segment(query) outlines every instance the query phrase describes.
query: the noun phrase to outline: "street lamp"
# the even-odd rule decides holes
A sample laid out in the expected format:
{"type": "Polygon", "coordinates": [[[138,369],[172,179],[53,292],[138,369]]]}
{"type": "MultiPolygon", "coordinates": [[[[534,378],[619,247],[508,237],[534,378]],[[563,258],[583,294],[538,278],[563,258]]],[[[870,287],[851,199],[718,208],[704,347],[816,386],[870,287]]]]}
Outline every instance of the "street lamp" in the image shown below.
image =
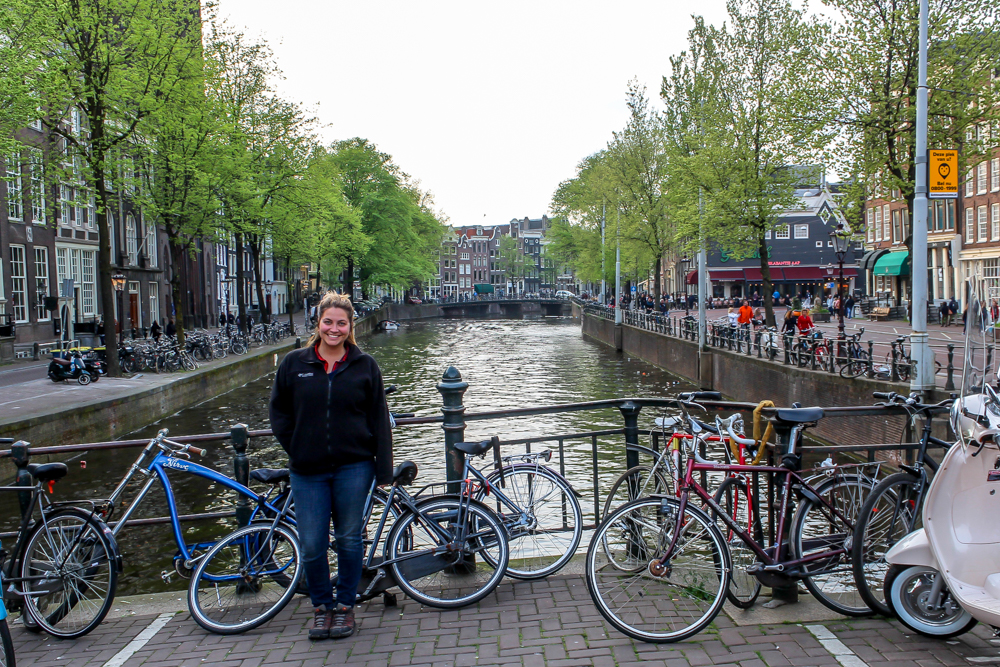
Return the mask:
{"type": "Polygon", "coordinates": [[[845,257],[848,251],[850,242],[850,233],[844,229],[843,222],[837,224],[837,228],[830,232],[830,236],[839,265],[838,298],[840,305],[838,312],[839,321],[838,326],[838,338],[839,356],[843,356],[844,352],[843,347],[843,342],[846,338],[844,316],[844,298],[842,293],[844,280],[843,266],[845,257]]]}
{"type": "Polygon", "coordinates": [[[111,277],[114,289],[118,296],[119,308],[119,320],[120,318],[118,337],[118,344],[121,345],[123,341],[123,333],[124,329],[123,322],[123,307],[122,296],[124,289],[126,280],[125,276],[119,273],[115,273],[111,277]]]}

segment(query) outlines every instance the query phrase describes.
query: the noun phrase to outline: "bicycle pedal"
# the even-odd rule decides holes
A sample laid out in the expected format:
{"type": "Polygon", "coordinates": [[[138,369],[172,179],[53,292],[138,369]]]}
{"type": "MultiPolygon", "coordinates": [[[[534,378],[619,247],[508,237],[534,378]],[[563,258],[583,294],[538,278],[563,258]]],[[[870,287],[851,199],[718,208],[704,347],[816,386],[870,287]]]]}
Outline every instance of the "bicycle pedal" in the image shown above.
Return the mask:
{"type": "Polygon", "coordinates": [[[174,574],[174,572],[166,570],[162,570],[160,574],[161,579],[166,583],[169,584],[171,578],[174,574]]]}

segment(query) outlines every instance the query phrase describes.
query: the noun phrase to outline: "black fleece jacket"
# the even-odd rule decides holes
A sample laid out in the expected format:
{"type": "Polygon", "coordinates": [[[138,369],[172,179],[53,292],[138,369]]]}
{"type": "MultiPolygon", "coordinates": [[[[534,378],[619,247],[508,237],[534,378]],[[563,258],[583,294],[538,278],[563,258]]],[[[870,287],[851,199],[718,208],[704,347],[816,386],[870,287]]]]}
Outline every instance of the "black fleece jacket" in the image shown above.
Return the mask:
{"type": "Polygon", "coordinates": [[[357,346],[348,344],[347,360],[339,364],[333,373],[327,374],[313,346],[289,352],[279,367],[273,387],[269,407],[271,427],[275,436],[289,456],[291,470],[299,474],[322,474],[344,464],[374,458],[377,484],[391,483],[393,467],[390,422],[381,373],[374,359],[360,350],[357,346]]]}

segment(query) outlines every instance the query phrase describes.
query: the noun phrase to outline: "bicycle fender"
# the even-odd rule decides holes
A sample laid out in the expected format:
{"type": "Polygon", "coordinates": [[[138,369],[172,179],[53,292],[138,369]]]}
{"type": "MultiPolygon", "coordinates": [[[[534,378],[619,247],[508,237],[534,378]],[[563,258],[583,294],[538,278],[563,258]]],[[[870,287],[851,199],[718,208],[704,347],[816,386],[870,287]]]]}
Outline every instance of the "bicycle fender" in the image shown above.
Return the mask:
{"type": "Polygon", "coordinates": [[[109,545],[113,553],[113,559],[115,563],[116,569],[119,574],[123,573],[123,559],[117,541],[110,528],[103,520],[98,519],[101,525],[102,532],[109,543],[109,545]]]}
{"type": "Polygon", "coordinates": [[[923,529],[919,529],[905,536],[887,552],[886,557],[887,562],[893,565],[924,566],[938,569],[938,564],[930,549],[928,537],[923,529]]]}

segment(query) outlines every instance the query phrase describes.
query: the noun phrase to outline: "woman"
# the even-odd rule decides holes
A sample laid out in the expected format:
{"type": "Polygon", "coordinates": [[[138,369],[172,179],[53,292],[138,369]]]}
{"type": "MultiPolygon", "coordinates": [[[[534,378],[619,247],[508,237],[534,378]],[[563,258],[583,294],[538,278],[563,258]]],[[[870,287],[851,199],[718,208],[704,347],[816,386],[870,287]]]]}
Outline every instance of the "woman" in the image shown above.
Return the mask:
{"type": "Polygon", "coordinates": [[[346,296],[327,292],[317,307],[318,327],[305,348],[288,352],[277,371],[270,402],[270,422],[274,434],[289,456],[289,466],[305,574],[314,611],[314,623],[309,632],[309,639],[339,638],[353,635],[355,625],[353,606],[361,576],[363,552],[362,536],[364,505],[373,480],[380,485],[392,482],[392,447],[389,416],[380,369],[373,358],[360,350],[354,340],[354,308],[346,296]],[[334,601],[327,556],[331,518],[335,528],[339,577],[334,601]]]}

